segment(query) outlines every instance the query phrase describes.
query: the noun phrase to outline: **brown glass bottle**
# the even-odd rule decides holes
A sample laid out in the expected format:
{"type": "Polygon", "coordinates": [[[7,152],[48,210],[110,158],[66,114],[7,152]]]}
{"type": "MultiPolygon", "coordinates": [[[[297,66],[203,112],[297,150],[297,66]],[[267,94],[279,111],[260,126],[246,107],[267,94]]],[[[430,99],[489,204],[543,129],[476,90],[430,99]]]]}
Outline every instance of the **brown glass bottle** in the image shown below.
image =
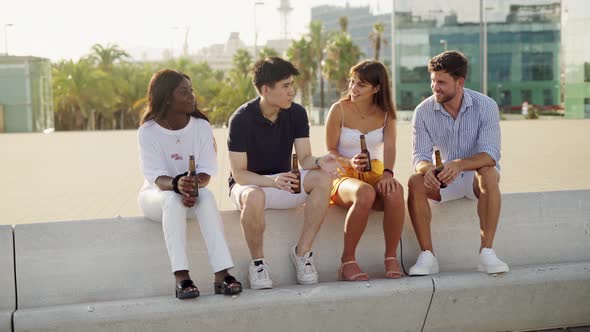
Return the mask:
{"type": "Polygon", "coordinates": [[[188,176],[193,178],[196,182],[196,183],[193,189],[190,194],[191,197],[198,197],[199,186],[198,185],[198,177],[196,171],[196,167],[195,162],[194,155],[190,155],[189,158],[189,172],[188,176]]]}
{"type": "Polygon", "coordinates": [[[368,161],[363,170],[363,172],[370,172],[372,169],[371,163],[371,159],[369,151],[367,148],[365,139],[365,135],[360,135],[360,141],[361,149],[361,153],[365,154],[368,160],[368,161]]]}
{"type": "MultiPolygon", "coordinates": [[[[438,180],[438,174],[443,171],[444,167],[441,160],[440,152],[439,150],[435,150],[435,154],[436,166],[434,173],[438,180]]],[[[446,184],[441,181],[440,189],[441,188],[446,188],[447,186],[446,184]]]]}
{"type": "Polygon", "coordinates": [[[292,158],[292,166],[291,173],[297,176],[298,183],[297,183],[295,188],[292,188],[294,194],[295,193],[301,193],[301,175],[298,164],[297,155],[293,153],[292,158]]]}

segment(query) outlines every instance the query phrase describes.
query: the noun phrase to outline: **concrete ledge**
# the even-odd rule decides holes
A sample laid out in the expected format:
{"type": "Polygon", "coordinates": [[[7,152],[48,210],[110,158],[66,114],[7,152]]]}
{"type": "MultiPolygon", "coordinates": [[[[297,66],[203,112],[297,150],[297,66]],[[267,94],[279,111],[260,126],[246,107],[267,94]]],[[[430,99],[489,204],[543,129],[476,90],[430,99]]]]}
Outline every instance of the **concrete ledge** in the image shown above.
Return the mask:
{"type": "Polygon", "coordinates": [[[14,277],[14,261],[13,238],[13,228],[9,225],[2,225],[0,228],[0,332],[12,332],[11,322],[11,318],[16,306],[15,284],[14,277]]]}
{"type": "MultiPolygon", "coordinates": [[[[16,244],[16,260],[19,308],[27,308],[101,301],[113,301],[156,296],[172,296],[174,286],[160,224],[140,217],[82,221],[17,225],[14,229],[16,244]]],[[[500,257],[513,267],[519,265],[590,261],[590,190],[579,191],[507,194],[503,196],[503,210],[495,247],[500,257]]],[[[442,271],[467,271],[476,269],[479,244],[479,224],[474,201],[460,200],[440,206],[433,206],[433,240],[442,271]]],[[[266,212],[265,254],[271,265],[273,280],[277,288],[295,284],[294,270],[288,256],[289,247],[296,242],[302,226],[303,208],[291,210],[270,210],[266,212]]],[[[331,207],[316,240],[314,253],[321,282],[336,281],[343,241],[343,226],[346,210],[338,207],[331,207]]],[[[368,226],[357,250],[357,258],[362,268],[374,278],[382,278],[384,243],[382,228],[382,212],[371,213],[368,226]]],[[[191,275],[203,294],[211,294],[213,277],[197,222],[188,222],[188,247],[191,275]]],[[[250,259],[239,221],[239,212],[222,210],[226,235],[236,266],[232,272],[247,287],[247,268],[250,259]]],[[[402,237],[403,263],[406,269],[415,263],[419,248],[408,216],[402,237]]]]}
{"type": "MultiPolygon", "coordinates": [[[[512,266],[584,261],[590,261],[590,190],[503,194],[501,216],[494,243],[494,247],[499,257],[512,266]]],[[[434,249],[438,259],[441,271],[474,271],[478,265],[479,235],[479,220],[477,214],[477,202],[464,199],[432,206],[432,234],[434,249]]],[[[403,260],[407,269],[415,263],[419,250],[419,246],[409,218],[407,215],[402,239],[403,243],[403,260]]]]}
{"type": "Polygon", "coordinates": [[[568,326],[590,325],[590,262],[586,262],[513,268],[509,273],[493,276],[477,273],[444,273],[433,277],[435,288],[434,296],[425,325],[424,331],[500,331],[527,330],[568,326]]]}
{"type": "Polygon", "coordinates": [[[217,295],[204,296],[196,300],[179,301],[170,296],[124,301],[91,303],[18,310],[15,315],[15,332],[49,331],[87,331],[231,331],[237,332],[266,331],[310,331],[420,331],[427,311],[433,288],[430,278],[407,278],[399,281],[379,280],[368,283],[326,283],[313,286],[294,286],[268,291],[246,291],[237,298],[217,295]]]}

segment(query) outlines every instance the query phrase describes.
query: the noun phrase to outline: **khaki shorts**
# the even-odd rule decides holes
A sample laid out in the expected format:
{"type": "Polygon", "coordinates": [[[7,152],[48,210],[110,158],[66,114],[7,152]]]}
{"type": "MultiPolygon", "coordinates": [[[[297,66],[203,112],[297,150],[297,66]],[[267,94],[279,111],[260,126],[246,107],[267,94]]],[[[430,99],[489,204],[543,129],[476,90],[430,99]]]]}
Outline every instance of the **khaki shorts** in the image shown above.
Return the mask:
{"type": "MultiPolygon", "coordinates": [[[[304,179],[309,170],[300,169],[301,177],[301,193],[297,194],[294,194],[287,191],[271,187],[260,187],[265,194],[265,209],[288,209],[300,206],[304,204],[308,196],[308,195],[303,188],[304,179]]],[[[237,183],[231,188],[230,195],[231,199],[237,209],[242,211],[241,197],[245,190],[249,188],[256,188],[256,185],[241,185],[237,183]]],[[[273,178],[277,176],[277,174],[271,175],[264,175],[273,178]]]]}

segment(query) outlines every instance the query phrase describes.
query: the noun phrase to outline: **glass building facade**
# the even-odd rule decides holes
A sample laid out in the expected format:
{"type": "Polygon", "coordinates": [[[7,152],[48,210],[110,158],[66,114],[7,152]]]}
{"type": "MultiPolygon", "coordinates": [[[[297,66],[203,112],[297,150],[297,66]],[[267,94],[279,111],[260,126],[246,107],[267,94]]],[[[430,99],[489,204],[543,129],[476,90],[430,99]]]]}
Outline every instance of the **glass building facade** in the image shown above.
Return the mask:
{"type": "MultiPolygon", "coordinates": [[[[409,0],[395,0],[395,72],[396,102],[399,109],[411,110],[426,97],[431,95],[427,65],[429,58],[446,50],[459,50],[471,61],[466,86],[477,91],[483,91],[483,30],[487,31],[487,93],[506,111],[518,111],[524,100],[542,110],[561,110],[565,108],[567,114],[585,114],[589,106],[584,106],[590,96],[587,89],[590,73],[590,59],[584,57],[582,48],[588,49],[590,42],[584,34],[588,29],[589,20],[584,0],[486,0],[482,1],[438,0],[413,1],[409,0]],[[585,12],[586,17],[573,19],[572,14],[563,14],[569,5],[579,17],[585,12]],[[574,48],[567,52],[568,43],[561,40],[568,39],[574,48]],[[567,104],[575,101],[577,106],[571,111],[567,104]],[[563,87],[572,87],[571,93],[563,87]],[[568,34],[562,33],[567,28],[568,34]]],[[[339,30],[338,20],[342,15],[349,18],[348,32],[364,53],[366,58],[372,58],[374,53],[369,36],[375,22],[382,22],[385,26],[385,39],[391,41],[391,13],[373,14],[370,7],[350,7],[321,6],[312,8],[312,20],[323,21],[326,30],[339,30]]],[[[391,44],[383,46],[381,60],[391,68],[391,44]]]]}
{"type": "Polygon", "coordinates": [[[590,118],[590,38],[588,32],[590,28],[590,3],[583,0],[562,0],[562,29],[563,33],[562,38],[563,64],[564,87],[565,113],[567,118],[590,118]]]}

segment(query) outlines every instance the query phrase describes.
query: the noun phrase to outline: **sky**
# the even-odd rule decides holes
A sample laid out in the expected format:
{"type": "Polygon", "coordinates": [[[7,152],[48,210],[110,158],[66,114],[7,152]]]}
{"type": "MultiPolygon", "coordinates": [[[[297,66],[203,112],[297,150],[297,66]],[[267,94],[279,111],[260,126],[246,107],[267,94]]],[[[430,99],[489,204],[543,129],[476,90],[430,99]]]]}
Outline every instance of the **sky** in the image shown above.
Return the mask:
{"type": "MultiPolygon", "coordinates": [[[[254,6],[255,0],[215,0],[211,1],[195,0],[102,0],[98,1],[78,0],[0,0],[0,53],[4,54],[6,40],[9,55],[31,55],[49,58],[54,61],[62,59],[77,59],[89,53],[90,47],[96,43],[106,44],[110,43],[117,44],[136,58],[141,58],[144,53],[149,58],[160,55],[167,49],[178,55],[181,51],[187,26],[189,31],[188,38],[189,50],[192,54],[198,49],[217,43],[224,43],[232,31],[238,31],[242,40],[248,45],[254,45],[254,11],[256,7],[256,24],[258,28],[258,44],[262,45],[268,39],[279,39],[281,32],[280,17],[277,10],[281,0],[257,0],[264,4],[254,6]]],[[[297,37],[306,32],[311,16],[311,7],[324,4],[342,4],[346,1],[328,0],[290,0],[292,10],[289,27],[292,37],[297,37]]],[[[351,6],[370,5],[379,10],[391,9],[390,1],[360,0],[349,0],[351,6]]]]}

